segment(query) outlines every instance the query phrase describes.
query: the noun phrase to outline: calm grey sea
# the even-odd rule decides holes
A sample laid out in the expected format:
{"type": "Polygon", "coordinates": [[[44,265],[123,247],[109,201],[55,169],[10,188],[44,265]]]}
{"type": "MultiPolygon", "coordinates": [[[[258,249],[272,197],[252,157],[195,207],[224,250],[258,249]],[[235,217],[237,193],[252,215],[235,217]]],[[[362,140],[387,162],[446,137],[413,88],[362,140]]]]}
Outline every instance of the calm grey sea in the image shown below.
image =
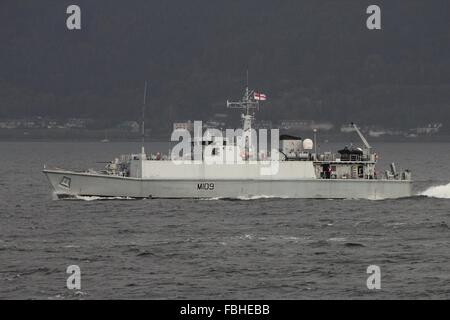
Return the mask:
{"type": "MultiPolygon", "coordinates": [[[[450,143],[381,143],[373,145],[381,156],[381,167],[394,160],[398,167],[411,169],[416,180],[416,194],[424,192],[429,196],[419,195],[406,199],[375,201],[349,200],[299,200],[277,199],[242,200],[54,200],[41,169],[44,164],[77,169],[99,167],[98,161],[107,161],[122,153],[137,152],[140,146],[135,143],[0,142],[0,299],[96,299],[119,298],[168,299],[313,299],[450,298],[450,143]],[[77,264],[81,269],[81,291],[76,293],[66,289],[66,267],[77,264]],[[366,270],[369,265],[378,265],[381,269],[381,290],[371,291],[366,288],[366,270]]],[[[167,149],[168,145],[155,143],[147,146],[154,151],[167,149]]],[[[335,150],[344,145],[324,144],[320,148],[335,150]]]]}

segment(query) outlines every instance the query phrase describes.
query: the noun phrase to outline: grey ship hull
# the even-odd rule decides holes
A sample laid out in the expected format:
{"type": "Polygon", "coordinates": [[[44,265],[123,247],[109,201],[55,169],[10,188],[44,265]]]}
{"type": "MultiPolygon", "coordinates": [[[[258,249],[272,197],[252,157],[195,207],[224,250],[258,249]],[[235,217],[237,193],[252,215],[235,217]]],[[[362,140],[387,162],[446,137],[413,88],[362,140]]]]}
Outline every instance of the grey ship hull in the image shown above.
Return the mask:
{"type": "Polygon", "coordinates": [[[331,179],[258,180],[220,179],[213,180],[148,179],[124,177],[109,175],[57,170],[43,170],[58,197],[92,196],[109,197],[156,198],[245,198],[264,197],[297,198],[354,199],[384,199],[408,197],[412,195],[412,182],[403,180],[331,179]]]}

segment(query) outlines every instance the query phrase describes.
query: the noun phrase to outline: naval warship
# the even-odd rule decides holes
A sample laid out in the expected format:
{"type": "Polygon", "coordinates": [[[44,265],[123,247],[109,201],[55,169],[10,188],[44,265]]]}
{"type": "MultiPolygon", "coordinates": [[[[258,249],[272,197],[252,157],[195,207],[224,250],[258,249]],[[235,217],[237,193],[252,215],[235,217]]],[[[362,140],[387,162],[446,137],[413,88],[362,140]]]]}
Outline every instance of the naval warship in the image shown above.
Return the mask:
{"type": "MultiPolygon", "coordinates": [[[[333,152],[318,152],[316,140],[304,139],[290,135],[278,135],[277,149],[255,151],[251,142],[255,115],[262,96],[247,87],[242,99],[237,102],[227,102],[228,108],[241,108],[242,128],[236,139],[216,139],[213,145],[210,138],[206,135],[191,139],[189,143],[193,148],[183,154],[157,155],[147,155],[143,143],[139,153],[123,155],[108,163],[103,170],[94,170],[78,171],[44,167],[44,172],[57,198],[75,198],[80,196],[146,198],[245,198],[249,199],[261,197],[292,198],[352,199],[383,199],[407,197],[412,195],[411,171],[407,170],[398,172],[394,163],[380,174],[377,170],[378,157],[357,126],[352,123],[352,127],[359,136],[362,143],[361,147],[352,146],[333,152]],[[230,152],[238,157],[230,160],[223,157],[230,152]],[[222,161],[214,161],[221,157],[222,161]]],[[[145,131],[143,121],[142,128],[142,139],[145,131]]]]}

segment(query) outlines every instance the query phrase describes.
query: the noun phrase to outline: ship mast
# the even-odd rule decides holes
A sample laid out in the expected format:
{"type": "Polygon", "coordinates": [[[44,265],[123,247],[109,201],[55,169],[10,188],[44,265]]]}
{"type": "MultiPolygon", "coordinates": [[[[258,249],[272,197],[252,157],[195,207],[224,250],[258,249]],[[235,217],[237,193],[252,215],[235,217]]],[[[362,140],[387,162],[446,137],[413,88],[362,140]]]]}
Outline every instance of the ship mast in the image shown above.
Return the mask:
{"type": "Polygon", "coordinates": [[[254,109],[259,109],[259,101],[255,101],[254,96],[254,90],[249,90],[248,83],[248,71],[247,73],[247,82],[245,92],[243,97],[241,101],[233,102],[227,101],[227,108],[242,109],[243,111],[241,117],[243,120],[243,134],[242,138],[244,142],[245,156],[245,160],[248,160],[250,155],[254,150],[250,147],[253,146],[252,142],[252,122],[254,118],[254,109]]]}
{"type": "Polygon", "coordinates": [[[144,92],[143,104],[142,109],[142,115],[141,134],[141,154],[144,158],[145,154],[145,149],[144,145],[145,141],[145,116],[146,106],[147,88],[147,81],[145,81],[144,92]]]}
{"type": "Polygon", "coordinates": [[[252,121],[254,118],[254,114],[251,109],[259,109],[259,102],[252,99],[254,91],[249,89],[247,85],[244,95],[241,101],[233,102],[227,101],[227,108],[243,109],[242,117],[244,121],[243,130],[246,131],[250,130],[252,126],[252,121]]]}

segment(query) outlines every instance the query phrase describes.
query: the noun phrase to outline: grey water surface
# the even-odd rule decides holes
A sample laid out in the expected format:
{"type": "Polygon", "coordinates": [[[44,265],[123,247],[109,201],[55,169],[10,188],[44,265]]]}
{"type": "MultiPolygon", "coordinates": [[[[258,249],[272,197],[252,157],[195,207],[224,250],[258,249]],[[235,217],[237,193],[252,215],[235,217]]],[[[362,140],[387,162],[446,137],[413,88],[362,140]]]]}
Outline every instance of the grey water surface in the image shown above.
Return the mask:
{"type": "MultiPolygon", "coordinates": [[[[100,161],[107,161],[123,153],[139,152],[139,143],[0,142],[0,299],[170,299],[363,299],[450,298],[450,143],[379,143],[374,145],[380,156],[380,170],[394,160],[399,168],[410,168],[413,172],[416,196],[404,199],[375,201],[353,200],[318,200],[272,199],[238,200],[103,200],[95,199],[73,200],[54,200],[45,177],[41,172],[44,164],[74,169],[101,168],[100,161]],[[66,289],[66,267],[77,264],[81,270],[81,291],[66,289]],[[381,269],[381,290],[367,290],[368,265],[378,265],[381,269]],[[418,195],[425,191],[428,196],[418,195]]],[[[153,143],[146,147],[151,150],[167,152],[169,144],[153,143]]],[[[336,150],[341,144],[322,144],[320,148],[336,150]]]]}

